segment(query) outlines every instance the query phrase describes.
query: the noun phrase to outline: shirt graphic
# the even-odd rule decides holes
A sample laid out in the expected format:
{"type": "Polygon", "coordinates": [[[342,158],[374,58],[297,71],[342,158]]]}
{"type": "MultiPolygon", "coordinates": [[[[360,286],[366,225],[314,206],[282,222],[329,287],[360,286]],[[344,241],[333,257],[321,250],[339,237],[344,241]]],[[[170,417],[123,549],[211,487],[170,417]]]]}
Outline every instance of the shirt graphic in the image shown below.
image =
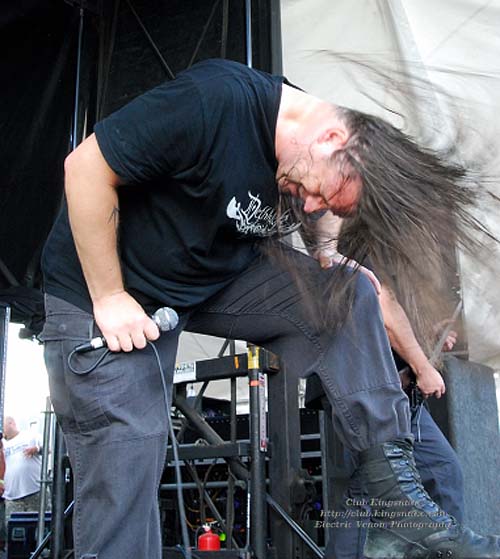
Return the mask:
{"type": "Polygon", "coordinates": [[[226,213],[228,217],[235,220],[237,231],[243,234],[260,236],[265,237],[276,233],[285,234],[290,233],[298,228],[300,224],[293,221],[292,211],[289,209],[285,211],[278,217],[278,212],[274,207],[262,205],[259,195],[254,195],[248,190],[249,201],[246,208],[242,208],[242,202],[238,202],[235,196],[231,199],[226,209],[226,213]]]}

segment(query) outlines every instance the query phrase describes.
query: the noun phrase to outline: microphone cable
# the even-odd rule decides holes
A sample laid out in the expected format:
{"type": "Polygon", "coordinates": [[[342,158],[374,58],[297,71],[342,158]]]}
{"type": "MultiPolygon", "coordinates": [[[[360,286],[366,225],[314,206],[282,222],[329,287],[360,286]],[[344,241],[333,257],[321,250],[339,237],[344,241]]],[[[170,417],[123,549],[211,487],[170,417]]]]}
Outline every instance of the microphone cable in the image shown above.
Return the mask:
{"type": "MultiPolygon", "coordinates": [[[[177,491],[177,497],[179,509],[183,547],[177,546],[186,559],[193,559],[193,554],[190,545],[182,487],[182,476],[178,451],[178,444],[173,427],[171,415],[171,409],[169,393],[165,378],[164,371],[158,351],[153,342],[149,341],[146,343],[152,348],[156,358],[161,379],[165,406],[169,428],[168,433],[168,437],[171,441],[174,458],[174,463],[177,491]]],[[[77,352],[78,346],[69,353],[67,360],[68,367],[74,374],[83,375],[92,372],[103,360],[111,351],[107,348],[90,367],[84,370],[76,370],[71,363],[73,357],[77,352]]],[[[195,559],[199,555],[194,555],[195,559]]]]}
{"type": "Polygon", "coordinates": [[[173,422],[171,416],[171,410],[170,399],[161,361],[158,351],[153,342],[148,341],[148,345],[152,347],[156,357],[163,387],[165,406],[167,413],[167,417],[169,428],[169,436],[171,441],[174,458],[174,464],[175,470],[177,495],[181,525],[182,538],[184,549],[178,547],[186,559],[192,559],[192,555],[189,538],[187,524],[185,508],[182,487],[182,475],[180,467],[180,462],[178,452],[178,444],[173,427],[173,422]]]}
{"type": "Polygon", "coordinates": [[[84,375],[89,373],[93,371],[103,360],[110,352],[110,351],[106,346],[105,350],[93,364],[89,368],[82,370],[78,370],[74,368],[72,364],[72,360],[75,354],[79,354],[78,345],[70,352],[67,358],[67,365],[71,372],[78,375],[84,375]]]}

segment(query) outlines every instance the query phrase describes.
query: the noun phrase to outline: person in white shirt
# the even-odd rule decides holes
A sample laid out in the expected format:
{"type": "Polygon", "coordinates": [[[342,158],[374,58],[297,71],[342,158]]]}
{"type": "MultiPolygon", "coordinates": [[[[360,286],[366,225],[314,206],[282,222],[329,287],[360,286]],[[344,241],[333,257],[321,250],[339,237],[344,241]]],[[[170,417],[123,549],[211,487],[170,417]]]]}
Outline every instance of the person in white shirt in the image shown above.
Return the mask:
{"type": "Polygon", "coordinates": [[[4,496],[6,503],[6,518],[7,522],[13,512],[38,511],[40,499],[41,451],[41,441],[37,435],[29,431],[20,431],[17,427],[15,419],[11,417],[5,417],[4,424],[4,450],[6,466],[4,482],[4,496]]]}

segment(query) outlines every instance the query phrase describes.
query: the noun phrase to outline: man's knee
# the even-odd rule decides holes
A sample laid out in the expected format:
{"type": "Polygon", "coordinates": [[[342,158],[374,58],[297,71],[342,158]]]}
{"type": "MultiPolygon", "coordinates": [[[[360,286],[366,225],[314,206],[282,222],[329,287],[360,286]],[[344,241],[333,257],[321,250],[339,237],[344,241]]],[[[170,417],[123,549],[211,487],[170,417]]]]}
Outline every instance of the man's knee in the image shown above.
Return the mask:
{"type": "Polygon", "coordinates": [[[368,304],[376,305],[377,309],[379,306],[379,302],[378,295],[376,291],[375,287],[367,275],[359,271],[355,280],[355,302],[361,302],[365,304],[370,303],[368,304]]]}
{"type": "MultiPolygon", "coordinates": [[[[370,279],[363,272],[359,272],[353,277],[345,278],[351,284],[346,287],[346,292],[333,293],[333,298],[337,297],[333,310],[329,308],[329,303],[318,309],[319,315],[325,311],[334,313],[329,318],[342,318],[342,322],[345,323],[352,319],[356,322],[363,317],[367,318],[371,321],[381,318],[379,298],[376,290],[370,279]],[[342,296],[342,300],[338,299],[342,296]]],[[[329,323],[329,319],[325,322],[329,323]]]]}

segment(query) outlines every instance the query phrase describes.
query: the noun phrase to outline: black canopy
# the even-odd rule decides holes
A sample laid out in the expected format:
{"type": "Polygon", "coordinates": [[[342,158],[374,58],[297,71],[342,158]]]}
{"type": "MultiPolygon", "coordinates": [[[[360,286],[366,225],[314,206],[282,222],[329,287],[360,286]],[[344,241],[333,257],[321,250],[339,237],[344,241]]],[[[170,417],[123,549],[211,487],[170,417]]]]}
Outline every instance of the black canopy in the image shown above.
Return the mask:
{"type": "Polygon", "coordinates": [[[61,197],[63,159],[68,150],[74,87],[73,78],[75,42],[73,31],[77,22],[73,8],[62,2],[38,0],[12,0],[3,5],[0,14],[0,48],[2,52],[0,162],[0,300],[12,306],[12,320],[25,322],[36,329],[41,313],[39,258],[41,249],[59,206],[61,197]]]}
{"type": "Polygon", "coordinates": [[[13,321],[25,323],[29,332],[38,330],[43,318],[40,265],[41,250],[62,201],[64,159],[67,153],[92,131],[93,123],[147,89],[174,75],[197,60],[213,57],[225,57],[248,63],[248,52],[253,53],[253,66],[267,70],[279,70],[279,42],[272,46],[272,27],[280,23],[274,16],[277,0],[253,0],[251,20],[253,48],[247,52],[249,20],[245,11],[245,1],[213,0],[173,0],[166,2],[151,0],[5,0],[0,11],[1,84],[0,185],[0,302],[11,305],[13,321]]]}

